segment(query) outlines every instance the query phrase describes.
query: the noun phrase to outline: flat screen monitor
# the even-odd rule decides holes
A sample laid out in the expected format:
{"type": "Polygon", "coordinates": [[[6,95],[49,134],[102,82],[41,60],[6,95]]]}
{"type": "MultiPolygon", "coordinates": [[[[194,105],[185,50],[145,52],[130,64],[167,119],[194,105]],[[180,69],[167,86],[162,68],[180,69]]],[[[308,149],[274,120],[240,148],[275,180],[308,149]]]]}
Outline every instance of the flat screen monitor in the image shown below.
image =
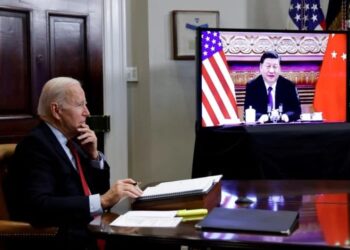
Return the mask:
{"type": "Polygon", "coordinates": [[[250,124],[282,123],[295,124],[302,123],[347,122],[348,118],[347,99],[348,79],[347,75],[348,61],[348,33],[344,31],[331,32],[327,31],[258,30],[210,28],[198,28],[197,33],[196,61],[197,71],[197,124],[201,127],[212,127],[235,124],[245,125],[250,124]]]}

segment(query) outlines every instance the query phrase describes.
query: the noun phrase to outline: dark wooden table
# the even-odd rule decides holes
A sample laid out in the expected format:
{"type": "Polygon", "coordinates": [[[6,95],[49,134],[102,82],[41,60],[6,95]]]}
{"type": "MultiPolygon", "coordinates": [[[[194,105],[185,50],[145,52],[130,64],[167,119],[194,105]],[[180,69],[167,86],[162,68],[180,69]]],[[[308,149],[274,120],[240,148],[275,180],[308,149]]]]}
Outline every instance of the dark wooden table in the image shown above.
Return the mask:
{"type": "Polygon", "coordinates": [[[222,184],[222,197],[220,206],[232,209],[239,207],[256,208],[274,210],[288,210],[299,211],[299,227],[289,236],[269,235],[253,233],[200,231],[194,228],[196,221],[182,222],[175,228],[152,228],[130,227],[117,227],[108,225],[119,215],[115,213],[108,213],[104,214],[100,223],[90,224],[89,228],[96,237],[114,241],[118,246],[139,247],[150,249],[146,245],[152,246],[156,245],[168,250],[172,247],[177,247],[183,245],[195,248],[207,248],[211,249],[224,248],[247,249],[297,249],[312,248],[316,249],[333,248],[350,248],[349,209],[349,203],[350,181],[285,180],[281,181],[275,180],[238,181],[224,180],[222,184]],[[249,204],[236,204],[237,197],[247,197],[255,202],[249,204]]]}

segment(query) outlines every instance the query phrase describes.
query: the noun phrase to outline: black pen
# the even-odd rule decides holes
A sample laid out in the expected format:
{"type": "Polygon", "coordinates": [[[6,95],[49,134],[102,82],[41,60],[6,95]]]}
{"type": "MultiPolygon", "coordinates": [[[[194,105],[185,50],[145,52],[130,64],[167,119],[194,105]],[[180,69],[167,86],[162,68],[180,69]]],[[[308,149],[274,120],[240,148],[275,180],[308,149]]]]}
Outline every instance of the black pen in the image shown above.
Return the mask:
{"type": "Polygon", "coordinates": [[[141,182],[137,182],[139,181],[135,182],[131,185],[138,186],[142,183],[141,182]]]}

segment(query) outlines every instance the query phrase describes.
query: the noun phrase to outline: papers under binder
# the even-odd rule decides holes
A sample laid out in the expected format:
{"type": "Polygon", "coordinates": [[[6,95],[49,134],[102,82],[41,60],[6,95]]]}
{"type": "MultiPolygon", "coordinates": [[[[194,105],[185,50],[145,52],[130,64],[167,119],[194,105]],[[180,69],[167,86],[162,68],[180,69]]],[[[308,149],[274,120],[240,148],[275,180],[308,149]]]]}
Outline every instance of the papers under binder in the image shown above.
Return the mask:
{"type": "Polygon", "coordinates": [[[204,219],[195,225],[196,228],[203,230],[221,230],[250,232],[274,234],[290,235],[297,226],[298,224],[298,212],[294,211],[274,211],[258,209],[247,209],[243,208],[231,209],[216,207],[204,219]]]}
{"type": "Polygon", "coordinates": [[[147,187],[143,192],[142,196],[141,196],[135,200],[139,201],[147,201],[163,199],[167,199],[173,197],[181,197],[188,196],[205,194],[209,192],[215,183],[219,182],[223,175],[217,175],[215,176],[211,176],[191,179],[179,180],[177,181],[163,182],[155,186],[147,187]]]}

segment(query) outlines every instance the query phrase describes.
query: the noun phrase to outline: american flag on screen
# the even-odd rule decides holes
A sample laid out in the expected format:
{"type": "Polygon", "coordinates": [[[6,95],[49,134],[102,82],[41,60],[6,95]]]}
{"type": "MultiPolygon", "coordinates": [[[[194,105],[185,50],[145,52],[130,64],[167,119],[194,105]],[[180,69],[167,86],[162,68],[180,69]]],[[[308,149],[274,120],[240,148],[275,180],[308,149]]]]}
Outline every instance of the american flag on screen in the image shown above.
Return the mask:
{"type": "Polygon", "coordinates": [[[321,30],[325,30],[326,24],[324,15],[320,5],[320,0],[291,0],[289,11],[289,16],[292,21],[294,28],[301,30],[314,30],[316,29],[321,30]]]}
{"type": "Polygon", "coordinates": [[[202,61],[202,108],[202,127],[214,126],[239,122],[237,108],[234,83],[229,73],[228,67],[222,45],[219,32],[213,31],[203,31],[201,35],[202,61]]]}

